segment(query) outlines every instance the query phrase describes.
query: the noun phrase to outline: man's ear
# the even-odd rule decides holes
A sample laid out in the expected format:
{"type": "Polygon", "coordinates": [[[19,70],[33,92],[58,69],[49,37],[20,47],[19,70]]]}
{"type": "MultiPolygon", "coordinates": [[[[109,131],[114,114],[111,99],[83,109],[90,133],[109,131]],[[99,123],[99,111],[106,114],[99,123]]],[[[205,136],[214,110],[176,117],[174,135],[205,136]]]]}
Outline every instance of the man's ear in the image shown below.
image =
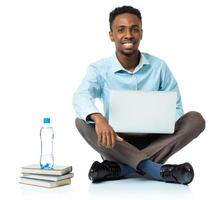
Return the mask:
{"type": "Polygon", "coordinates": [[[141,35],[140,40],[142,40],[143,34],[143,29],[141,29],[141,35]]]}
{"type": "Polygon", "coordinates": [[[113,32],[111,30],[109,33],[110,40],[113,42],[114,42],[113,32]]]}

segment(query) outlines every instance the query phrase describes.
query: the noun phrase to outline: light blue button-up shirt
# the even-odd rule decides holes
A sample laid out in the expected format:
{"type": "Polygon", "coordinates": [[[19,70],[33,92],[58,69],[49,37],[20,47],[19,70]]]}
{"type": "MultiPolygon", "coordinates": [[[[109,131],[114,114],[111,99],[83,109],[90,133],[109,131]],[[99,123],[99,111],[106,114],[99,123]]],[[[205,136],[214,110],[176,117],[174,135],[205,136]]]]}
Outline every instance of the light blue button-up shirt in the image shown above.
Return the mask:
{"type": "Polygon", "coordinates": [[[167,65],[164,61],[158,58],[146,53],[141,53],[140,61],[133,72],[126,70],[120,63],[115,55],[111,57],[103,59],[97,62],[90,65],[86,74],[80,85],[74,95],[73,102],[74,108],[78,117],[90,123],[90,120],[86,117],[91,114],[100,112],[95,104],[95,99],[98,98],[102,101],[104,108],[104,114],[106,119],[108,120],[109,112],[109,90],[129,90],[152,91],[174,91],[177,93],[176,120],[180,118],[183,114],[183,110],[182,106],[181,97],[179,90],[178,85],[167,65]]]}

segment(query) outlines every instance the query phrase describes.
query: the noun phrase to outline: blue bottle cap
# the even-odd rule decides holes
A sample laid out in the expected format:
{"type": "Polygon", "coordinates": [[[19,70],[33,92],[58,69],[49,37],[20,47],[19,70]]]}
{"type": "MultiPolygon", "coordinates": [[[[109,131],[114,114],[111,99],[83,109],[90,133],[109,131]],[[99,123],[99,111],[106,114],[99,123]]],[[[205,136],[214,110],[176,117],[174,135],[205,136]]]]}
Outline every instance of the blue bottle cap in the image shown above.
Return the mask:
{"type": "Polygon", "coordinates": [[[50,118],[43,118],[43,123],[50,123],[50,118]]]}

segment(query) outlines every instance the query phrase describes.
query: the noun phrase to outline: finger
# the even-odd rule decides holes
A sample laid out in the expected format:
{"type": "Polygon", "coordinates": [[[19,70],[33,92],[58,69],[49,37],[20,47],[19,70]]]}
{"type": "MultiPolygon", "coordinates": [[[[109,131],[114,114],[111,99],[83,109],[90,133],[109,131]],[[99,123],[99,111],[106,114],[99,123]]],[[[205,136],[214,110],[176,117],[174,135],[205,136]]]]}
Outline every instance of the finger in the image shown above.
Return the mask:
{"type": "Polygon", "coordinates": [[[117,135],[116,138],[117,141],[123,141],[123,138],[122,138],[117,135]]]}
{"type": "Polygon", "coordinates": [[[108,134],[107,135],[107,139],[106,137],[107,141],[106,139],[107,144],[107,148],[110,148],[112,144],[112,138],[111,140],[112,134],[110,133],[108,134]]]}
{"type": "Polygon", "coordinates": [[[101,142],[104,147],[105,145],[106,147],[107,143],[106,139],[107,140],[106,134],[103,134],[102,137],[102,142],[101,142]]]}
{"type": "Polygon", "coordinates": [[[102,142],[102,135],[101,134],[97,134],[97,143],[100,145],[102,142]]]}
{"type": "Polygon", "coordinates": [[[111,147],[113,148],[114,147],[116,142],[116,138],[115,134],[112,134],[111,137],[111,147]]]}

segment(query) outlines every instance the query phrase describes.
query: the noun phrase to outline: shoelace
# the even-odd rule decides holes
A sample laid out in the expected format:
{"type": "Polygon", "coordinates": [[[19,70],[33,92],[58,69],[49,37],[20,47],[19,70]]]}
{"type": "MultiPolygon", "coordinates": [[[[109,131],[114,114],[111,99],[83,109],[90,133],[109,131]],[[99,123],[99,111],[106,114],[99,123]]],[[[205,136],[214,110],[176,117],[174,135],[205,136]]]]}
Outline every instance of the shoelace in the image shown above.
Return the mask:
{"type": "Polygon", "coordinates": [[[108,164],[104,163],[102,164],[105,166],[109,173],[109,176],[118,176],[120,172],[120,167],[115,164],[111,163],[108,164]]]}
{"type": "Polygon", "coordinates": [[[114,176],[118,176],[119,175],[119,171],[120,171],[118,167],[111,166],[111,167],[108,168],[108,169],[110,173],[110,175],[114,176]]]}
{"type": "Polygon", "coordinates": [[[177,178],[173,175],[173,171],[167,171],[163,172],[163,177],[168,181],[178,182],[177,178]]]}

